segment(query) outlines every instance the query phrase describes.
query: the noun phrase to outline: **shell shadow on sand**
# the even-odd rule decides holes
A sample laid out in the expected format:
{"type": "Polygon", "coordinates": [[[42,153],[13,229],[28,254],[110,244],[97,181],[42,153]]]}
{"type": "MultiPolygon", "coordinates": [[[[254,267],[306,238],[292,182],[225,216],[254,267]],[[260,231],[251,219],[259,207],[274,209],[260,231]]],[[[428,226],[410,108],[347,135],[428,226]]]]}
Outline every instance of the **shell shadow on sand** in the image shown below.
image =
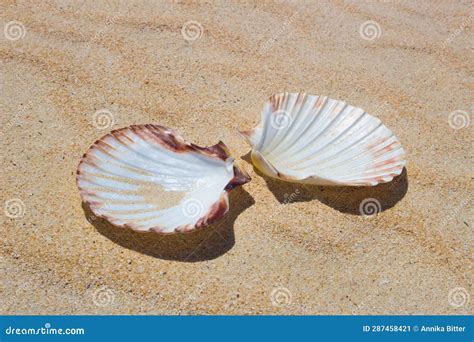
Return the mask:
{"type": "MultiPolygon", "coordinates": [[[[390,182],[371,187],[331,186],[321,186],[286,182],[268,177],[253,166],[255,172],[264,179],[268,187],[275,197],[280,203],[301,202],[311,201],[315,199],[341,212],[356,215],[362,215],[361,204],[364,200],[374,199],[380,204],[378,212],[391,208],[404,197],[408,189],[408,180],[406,167],[403,169],[402,173],[390,182]]],[[[242,158],[251,165],[250,152],[242,158]]]]}
{"type": "Polygon", "coordinates": [[[133,250],[146,255],[167,260],[171,260],[187,262],[195,262],[214,259],[225,253],[233,247],[235,243],[234,228],[234,222],[241,213],[255,203],[254,199],[240,186],[229,193],[229,212],[220,220],[206,227],[202,228],[190,233],[182,233],[166,235],[154,233],[141,233],[128,229],[117,227],[102,218],[97,218],[90,209],[87,204],[82,203],[83,210],[87,219],[96,229],[100,233],[112,241],[123,247],[133,250]]]}

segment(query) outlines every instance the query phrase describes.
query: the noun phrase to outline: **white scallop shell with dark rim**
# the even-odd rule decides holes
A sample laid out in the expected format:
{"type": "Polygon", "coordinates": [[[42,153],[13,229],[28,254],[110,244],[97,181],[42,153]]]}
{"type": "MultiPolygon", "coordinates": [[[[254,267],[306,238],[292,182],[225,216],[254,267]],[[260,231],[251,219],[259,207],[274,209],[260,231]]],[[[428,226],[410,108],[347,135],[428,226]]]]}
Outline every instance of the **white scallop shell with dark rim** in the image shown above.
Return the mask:
{"type": "Polygon", "coordinates": [[[396,137],[379,119],[370,115],[363,110],[341,101],[322,96],[317,96],[295,93],[280,93],[272,96],[263,108],[259,125],[251,130],[240,132],[252,147],[251,157],[254,165],[267,176],[293,182],[323,185],[362,186],[371,186],[391,181],[395,176],[400,175],[406,163],[404,150],[396,137]]]}
{"type": "Polygon", "coordinates": [[[115,225],[131,228],[138,231],[154,231],[160,233],[186,232],[208,225],[226,214],[229,208],[228,191],[249,181],[249,177],[236,166],[225,145],[221,142],[211,147],[203,148],[187,142],[170,128],[154,125],[137,125],[113,131],[94,143],[84,155],[77,169],[77,183],[82,198],[96,216],[105,218],[115,225]]]}

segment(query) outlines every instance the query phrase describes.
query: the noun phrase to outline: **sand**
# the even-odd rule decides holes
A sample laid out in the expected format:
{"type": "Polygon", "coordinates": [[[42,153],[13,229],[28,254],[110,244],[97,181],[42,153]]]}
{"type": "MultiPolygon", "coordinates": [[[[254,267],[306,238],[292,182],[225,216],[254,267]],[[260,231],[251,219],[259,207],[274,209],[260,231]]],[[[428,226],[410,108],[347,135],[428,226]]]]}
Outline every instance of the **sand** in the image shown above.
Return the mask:
{"type": "Polygon", "coordinates": [[[1,2],[0,34],[1,196],[1,314],[472,314],[473,273],[472,191],[472,128],[467,122],[472,113],[472,4],[466,1],[424,2],[244,2],[200,3],[142,2],[123,4],[99,1],[1,2]],[[82,155],[92,143],[112,129],[140,123],[153,123],[172,127],[189,140],[206,147],[223,139],[254,180],[230,194],[231,211],[223,220],[191,235],[163,236],[121,230],[95,217],[82,204],[75,182],[75,171],[82,155]],[[408,164],[405,172],[393,182],[373,188],[304,187],[270,180],[257,173],[248,161],[249,148],[234,129],[254,127],[266,98],[280,91],[303,91],[345,100],[380,118],[399,138],[407,153],[408,164]],[[359,205],[365,198],[376,198],[383,210],[374,217],[360,216],[359,205]],[[361,33],[360,26],[369,21],[369,28],[361,33]],[[19,22],[17,31],[11,29],[12,21],[19,22]]]}

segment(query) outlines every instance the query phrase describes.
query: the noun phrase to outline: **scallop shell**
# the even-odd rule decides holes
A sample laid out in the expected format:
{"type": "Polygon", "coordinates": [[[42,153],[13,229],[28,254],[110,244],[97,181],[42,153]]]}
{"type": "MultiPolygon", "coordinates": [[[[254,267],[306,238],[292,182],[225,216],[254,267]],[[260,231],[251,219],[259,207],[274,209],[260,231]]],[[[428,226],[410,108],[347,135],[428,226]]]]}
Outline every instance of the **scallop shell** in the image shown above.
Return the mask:
{"type": "Polygon", "coordinates": [[[155,125],[136,125],[113,131],[94,143],[84,155],[77,169],[77,184],[83,201],[87,203],[94,214],[105,219],[118,226],[129,227],[138,231],[154,231],[160,233],[187,232],[207,225],[224,216],[229,211],[228,191],[249,181],[249,176],[237,167],[226,146],[221,142],[211,147],[203,148],[187,142],[171,129],[155,125]]]}
{"type": "Polygon", "coordinates": [[[271,96],[261,114],[261,123],[252,130],[240,132],[252,147],[251,157],[255,166],[266,175],[288,181],[321,185],[372,186],[391,181],[395,176],[400,175],[406,163],[404,150],[395,136],[381,121],[362,110],[345,102],[324,97],[295,93],[282,93],[271,96]]]}

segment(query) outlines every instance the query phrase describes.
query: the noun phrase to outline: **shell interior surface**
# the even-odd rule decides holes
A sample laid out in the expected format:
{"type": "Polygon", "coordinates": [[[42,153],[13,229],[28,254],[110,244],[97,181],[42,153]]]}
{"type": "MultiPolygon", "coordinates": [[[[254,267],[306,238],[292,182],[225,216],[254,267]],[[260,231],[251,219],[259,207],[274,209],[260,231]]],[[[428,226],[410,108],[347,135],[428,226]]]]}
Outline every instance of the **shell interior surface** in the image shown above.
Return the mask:
{"type": "Polygon", "coordinates": [[[252,161],[259,170],[268,176],[293,182],[326,185],[373,186],[381,183],[388,182],[401,173],[406,163],[404,150],[396,137],[379,119],[358,108],[341,101],[322,96],[317,96],[295,93],[280,93],[272,96],[263,109],[259,125],[252,130],[240,132],[252,147],[252,161]]]}
{"type": "Polygon", "coordinates": [[[250,181],[249,177],[234,165],[234,159],[229,156],[227,147],[221,142],[211,147],[203,148],[187,142],[175,132],[165,127],[154,125],[137,125],[113,131],[96,142],[86,153],[80,163],[77,172],[77,183],[83,200],[97,216],[105,218],[117,226],[125,226],[140,231],[155,231],[161,233],[186,232],[209,224],[225,215],[229,209],[228,190],[250,181]]]}

